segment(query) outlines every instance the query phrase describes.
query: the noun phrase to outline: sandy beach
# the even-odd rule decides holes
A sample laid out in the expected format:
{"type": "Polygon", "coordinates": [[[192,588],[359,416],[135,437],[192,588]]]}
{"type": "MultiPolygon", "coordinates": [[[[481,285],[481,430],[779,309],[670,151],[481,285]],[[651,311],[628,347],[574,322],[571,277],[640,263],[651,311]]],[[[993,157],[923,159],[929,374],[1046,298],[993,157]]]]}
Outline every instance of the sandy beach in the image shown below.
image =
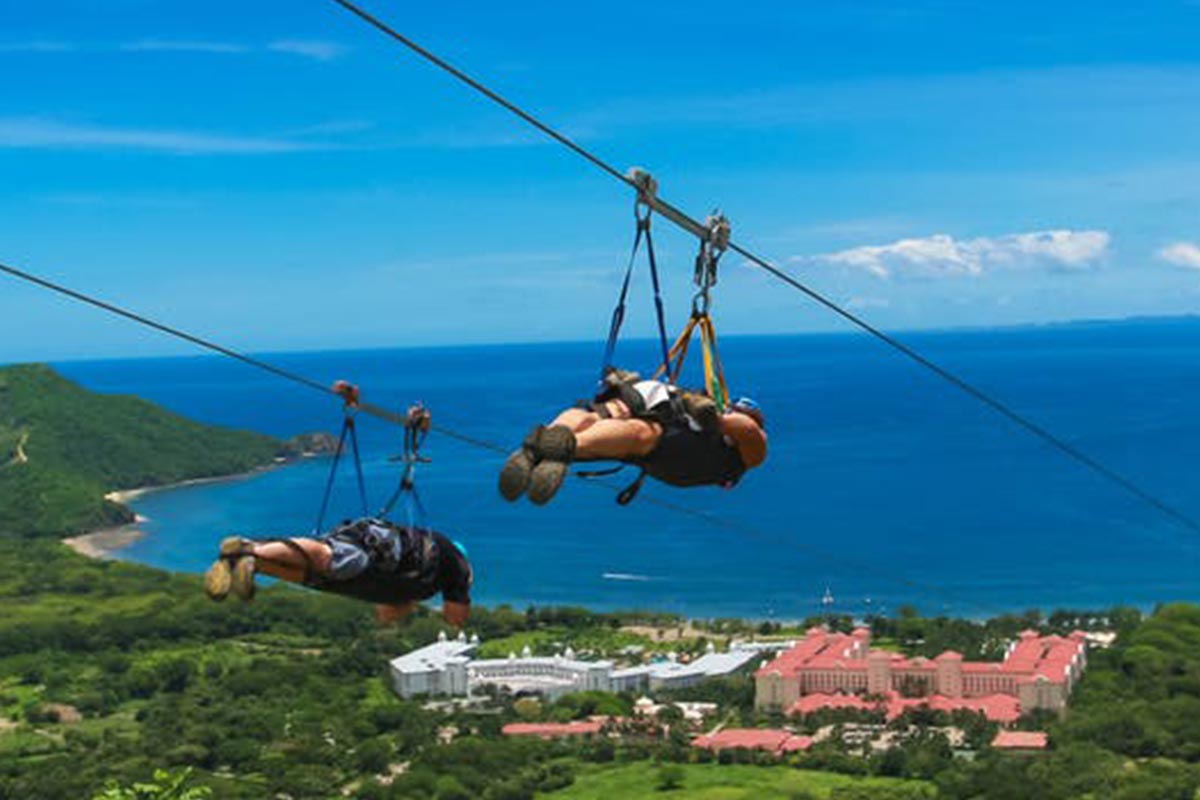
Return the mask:
{"type": "MultiPolygon", "coordinates": [[[[140,526],[148,520],[140,515],[136,515],[135,522],[126,525],[100,530],[61,540],[64,544],[79,554],[92,558],[113,560],[119,557],[119,551],[148,535],[140,526]]],[[[208,484],[235,481],[255,476],[284,465],[277,463],[237,474],[193,479],[168,484],[108,492],[104,497],[111,502],[126,505],[149,493],[172,490],[208,484]]]]}
{"type": "Polygon", "coordinates": [[[143,538],[147,534],[139,527],[148,519],[139,515],[135,522],[125,525],[101,530],[61,540],[64,544],[79,554],[92,558],[112,560],[118,557],[118,551],[143,538]]]}
{"type": "Polygon", "coordinates": [[[272,464],[241,473],[193,479],[172,483],[110,492],[105,495],[105,499],[115,503],[125,505],[149,493],[173,490],[194,486],[238,480],[251,477],[278,468],[282,464],[272,464]]]}

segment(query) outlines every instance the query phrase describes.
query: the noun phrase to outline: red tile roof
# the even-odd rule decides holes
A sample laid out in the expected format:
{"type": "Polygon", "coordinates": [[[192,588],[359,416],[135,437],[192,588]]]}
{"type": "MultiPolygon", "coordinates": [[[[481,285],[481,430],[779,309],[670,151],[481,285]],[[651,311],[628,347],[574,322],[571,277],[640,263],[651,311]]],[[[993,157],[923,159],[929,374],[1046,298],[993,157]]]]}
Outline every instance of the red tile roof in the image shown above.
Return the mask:
{"type": "Polygon", "coordinates": [[[1046,748],[1048,743],[1048,735],[1044,732],[1012,731],[999,731],[991,744],[994,748],[1003,749],[1040,750],[1046,748]]]}
{"type": "Polygon", "coordinates": [[[893,691],[880,700],[869,700],[856,695],[830,694],[815,693],[801,696],[789,710],[789,714],[802,715],[825,709],[883,710],[888,720],[895,719],[908,710],[923,707],[936,711],[952,712],[956,710],[967,710],[982,714],[990,720],[1003,723],[1015,722],[1020,716],[1019,702],[1015,697],[999,694],[973,698],[952,698],[939,695],[917,698],[905,698],[893,691]]]}
{"type": "Polygon", "coordinates": [[[814,742],[812,737],[804,735],[795,735],[784,741],[780,748],[780,752],[787,753],[808,750],[814,742]]]}
{"type": "Polygon", "coordinates": [[[853,635],[831,632],[822,628],[811,628],[800,642],[758,670],[759,676],[775,673],[790,677],[809,670],[856,671],[867,670],[869,660],[887,660],[892,671],[934,672],[937,662],[960,661],[963,673],[1009,675],[1016,677],[1039,677],[1056,683],[1065,681],[1070,667],[1082,654],[1086,645],[1084,633],[1076,632],[1067,637],[1051,636],[1041,637],[1034,631],[1024,631],[1003,662],[968,662],[958,653],[948,650],[933,660],[920,657],[909,659],[898,653],[869,648],[869,632],[859,628],[853,635]]]}
{"type": "Polygon", "coordinates": [[[1020,707],[1017,698],[1008,695],[996,694],[983,697],[969,698],[951,698],[940,695],[935,695],[925,698],[899,698],[889,699],[887,711],[887,716],[889,720],[899,716],[906,711],[924,706],[932,710],[950,713],[957,710],[964,710],[982,714],[991,721],[1008,724],[1017,721],[1020,716],[1020,707]]]}
{"type": "Polygon", "coordinates": [[[694,747],[718,751],[725,749],[747,749],[760,750],[777,754],[806,750],[812,745],[812,737],[797,735],[785,730],[763,729],[749,729],[727,728],[716,733],[700,736],[691,742],[694,747]]]}
{"type": "Polygon", "coordinates": [[[881,703],[875,702],[870,702],[857,695],[835,694],[814,693],[801,696],[789,710],[790,714],[804,715],[823,709],[846,709],[869,710],[879,708],[881,703]]]}
{"type": "Polygon", "coordinates": [[[502,734],[508,736],[534,736],[545,739],[584,735],[599,734],[603,726],[603,722],[594,720],[563,723],[511,723],[502,727],[502,734]]]}

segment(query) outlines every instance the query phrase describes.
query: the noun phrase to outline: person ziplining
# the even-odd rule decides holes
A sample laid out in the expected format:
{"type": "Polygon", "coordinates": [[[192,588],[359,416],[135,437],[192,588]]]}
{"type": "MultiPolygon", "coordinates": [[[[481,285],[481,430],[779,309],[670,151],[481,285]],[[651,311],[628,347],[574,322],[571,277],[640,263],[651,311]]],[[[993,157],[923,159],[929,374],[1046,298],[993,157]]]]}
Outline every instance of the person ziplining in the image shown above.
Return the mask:
{"type": "Polygon", "coordinates": [[[249,602],[256,593],[255,578],[259,573],[322,591],[349,596],[376,604],[376,618],[383,623],[399,621],[412,612],[420,602],[441,593],[443,598],[442,617],[448,624],[461,628],[469,617],[473,572],[465,546],[426,526],[424,511],[414,481],[416,464],[426,461],[419,449],[432,424],[428,410],[419,405],[409,410],[405,423],[404,470],[398,487],[379,514],[368,515],[353,414],[358,404],[358,389],[341,381],[333,387],[346,403],[342,429],[313,536],[262,540],[230,536],[220,543],[218,557],[205,575],[204,589],[209,598],[219,601],[231,594],[249,602]],[[325,532],[324,519],[338,465],[348,440],[354,460],[363,515],[357,520],[347,520],[325,532]],[[400,500],[408,511],[407,524],[397,524],[387,518],[400,500]]]}
{"type": "MultiPolygon", "coordinates": [[[[717,280],[717,265],[729,241],[729,223],[723,216],[713,215],[699,236],[700,246],[695,265],[696,294],[690,319],[673,346],[667,346],[664,309],[651,230],[652,202],[658,186],[651,175],[636,169],[631,175],[640,190],[635,206],[636,233],[606,343],[599,390],[594,397],[560,413],[549,425],[534,426],[520,447],[509,456],[499,474],[499,493],[511,502],[524,495],[539,506],[554,498],[574,462],[615,461],[640,468],[639,477],[617,497],[622,506],[633,499],[647,475],[671,486],[686,487],[711,485],[731,489],[747,471],[763,464],[767,454],[766,417],[756,402],[746,397],[730,400],[710,313],[710,293],[717,280]],[[634,264],[644,240],[653,290],[662,362],[652,378],[643,381],[638,373],[617,369],[612,361],[624,318],[634,264]],[[679,382],[692,337],[699,331],[705,376],[704,390],[681,389],[679,382]]],[[[612,470],[579,473],[586,477],[616,472],[612,470]]]]}
{"type": "MultiPolygon", "coordinates": [[[[642,468],[643,473],[672,486],[685,487],[713,485],[732,489],[746,472],[764,463],[768,451],[764,414],[751,398],[737,398],[722,414],[705,394],[684,390],[661,380],[639,380],[636,373],[611,372],[612,391],[584,404],[564,411],[548,426],[535,426],[523,443],[507,460],[500,474],[500,493],[511,502],[525,494],[538,506],[547,503],[557,493],[572,463],[615,460],[642,468]]],[[[618,497],[622,504],[629,502],[642,482],[641,476],[618,497]]]]}

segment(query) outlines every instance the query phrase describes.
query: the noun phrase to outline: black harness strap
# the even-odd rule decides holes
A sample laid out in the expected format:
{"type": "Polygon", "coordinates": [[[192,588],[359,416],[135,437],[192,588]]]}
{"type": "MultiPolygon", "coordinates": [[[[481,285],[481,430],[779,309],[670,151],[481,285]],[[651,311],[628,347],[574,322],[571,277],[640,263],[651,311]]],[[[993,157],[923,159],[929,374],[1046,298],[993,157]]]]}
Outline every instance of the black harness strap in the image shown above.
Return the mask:
{"type": "Polygon", "coordinates": [[[601,368],[601,381],[612,366],[616,346],[625,317],[628,295],[637,254],[644,238],[646,244],[647,256],[654,295],[654,302],[661,355],[664,365],[669,364],[669,345],[666,332],[665,312],[655,250],[651,230],[651,207],[639,197],[634,206],[636,225],[636,232],[616,305],[612,315],[601,368]]]}
{"type": "Polygon", "coordinates": [[[354,463],[360,502],[363,516],[368,515],[368,507],[364,477],[362,468],[354,415],[354,406],[348,403],[345,410],[341,432],[331,465],[314,530],[318,534],[322,531],[335,480],[347,440],[349,440],[354,463]]]}
{"type": "MultiPolygon", "coordinates": [[[[615,501],[622,506],[628,505],[636,496],[640,490],[646,476],[645,468],[639,468],[639,474],[632,482],[619,492],[615,501]]],[[[631,463],[622,463],[614,467],[594,470],[578,470],[574,473],[578,478],[591,479],[611,476],[619,473],[630,466],[636,466],[631,463]]]]}
{"type": "MultiPolygon", "coordinates": [[[[649,214],[644,218],[638,215],[635,236],[628,261],[617,303],[612,313],[609,332],[602,361],[600,379],[603,380],[605,373],[612,364],[615,348],[623,323],[626,311],[626,303],[631,280],[634,263],[643,238],[649,227],[649,214]]],[[[635,216],[639,213],[635,209],[635,216]]]]}
{"type": "Polygon", "coordinates": [[[664,306],[661,295],[660,283],[655,252],[652,241],[649,223],[649,211],[646,213],[646,230],[647,252],[653,288],[660,348],[663,365],[669,365],[669,345],[666,331],[664,306]]]}
{"type": "Polygon", "coordinates": [[[431,460],[420,453],[420,449],[431,427],[431,415],[427,408],[419,403],[409,409],[404,426],[404,448],[400,460],[404,461],[405,466],[398,485],[379,513],[378,518],[386,520],[400,499],[405,500],[409,528],[427,527],[427,515],[415,483],[416,466],[421,463],[430,463],[431,460]]]}

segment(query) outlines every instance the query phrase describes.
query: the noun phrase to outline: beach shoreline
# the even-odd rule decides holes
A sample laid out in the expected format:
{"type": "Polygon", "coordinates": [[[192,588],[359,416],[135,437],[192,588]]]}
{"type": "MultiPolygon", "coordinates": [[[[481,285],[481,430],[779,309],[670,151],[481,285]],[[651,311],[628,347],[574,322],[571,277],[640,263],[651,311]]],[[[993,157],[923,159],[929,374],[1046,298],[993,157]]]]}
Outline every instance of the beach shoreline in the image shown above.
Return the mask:
{"type": "Polygon", "coordinates": [[[104,497],[108,501],[123,505],[127,505],[149,494],[187,488],[197,486],[229,482],[250,478],[282,467],[291,462],[273,464],[234,474],[190,479],[167,484],[147,486],[124,490],[118,490],[106,493],[104,497]]]}
{"type": "Polygon", "coordinates": [[[61,540],[63,544],[75,552],[86,557],[101,560],[115,560],[119,558],[119,552],[148,535],[141,527],[148,519],[138,514],[133,523],[99,530],[61,540]]]}
{"type": "MultiPolygon", "coordinates": [[[[148,518],[136,513],[134,522],[114,527],[109,527],[62,539],[61,543],[75,552],[86,557],[101,560],[116,560],[120,558],[120,552],[149,535],[142,527],[148,518]]],[[[283,467],[292,461],[263,466],[237,474],[190,479],[167,484],[112,491],[105,494],[105,500],[125,506],[149,494],[246,479],[283,467]]]]}

